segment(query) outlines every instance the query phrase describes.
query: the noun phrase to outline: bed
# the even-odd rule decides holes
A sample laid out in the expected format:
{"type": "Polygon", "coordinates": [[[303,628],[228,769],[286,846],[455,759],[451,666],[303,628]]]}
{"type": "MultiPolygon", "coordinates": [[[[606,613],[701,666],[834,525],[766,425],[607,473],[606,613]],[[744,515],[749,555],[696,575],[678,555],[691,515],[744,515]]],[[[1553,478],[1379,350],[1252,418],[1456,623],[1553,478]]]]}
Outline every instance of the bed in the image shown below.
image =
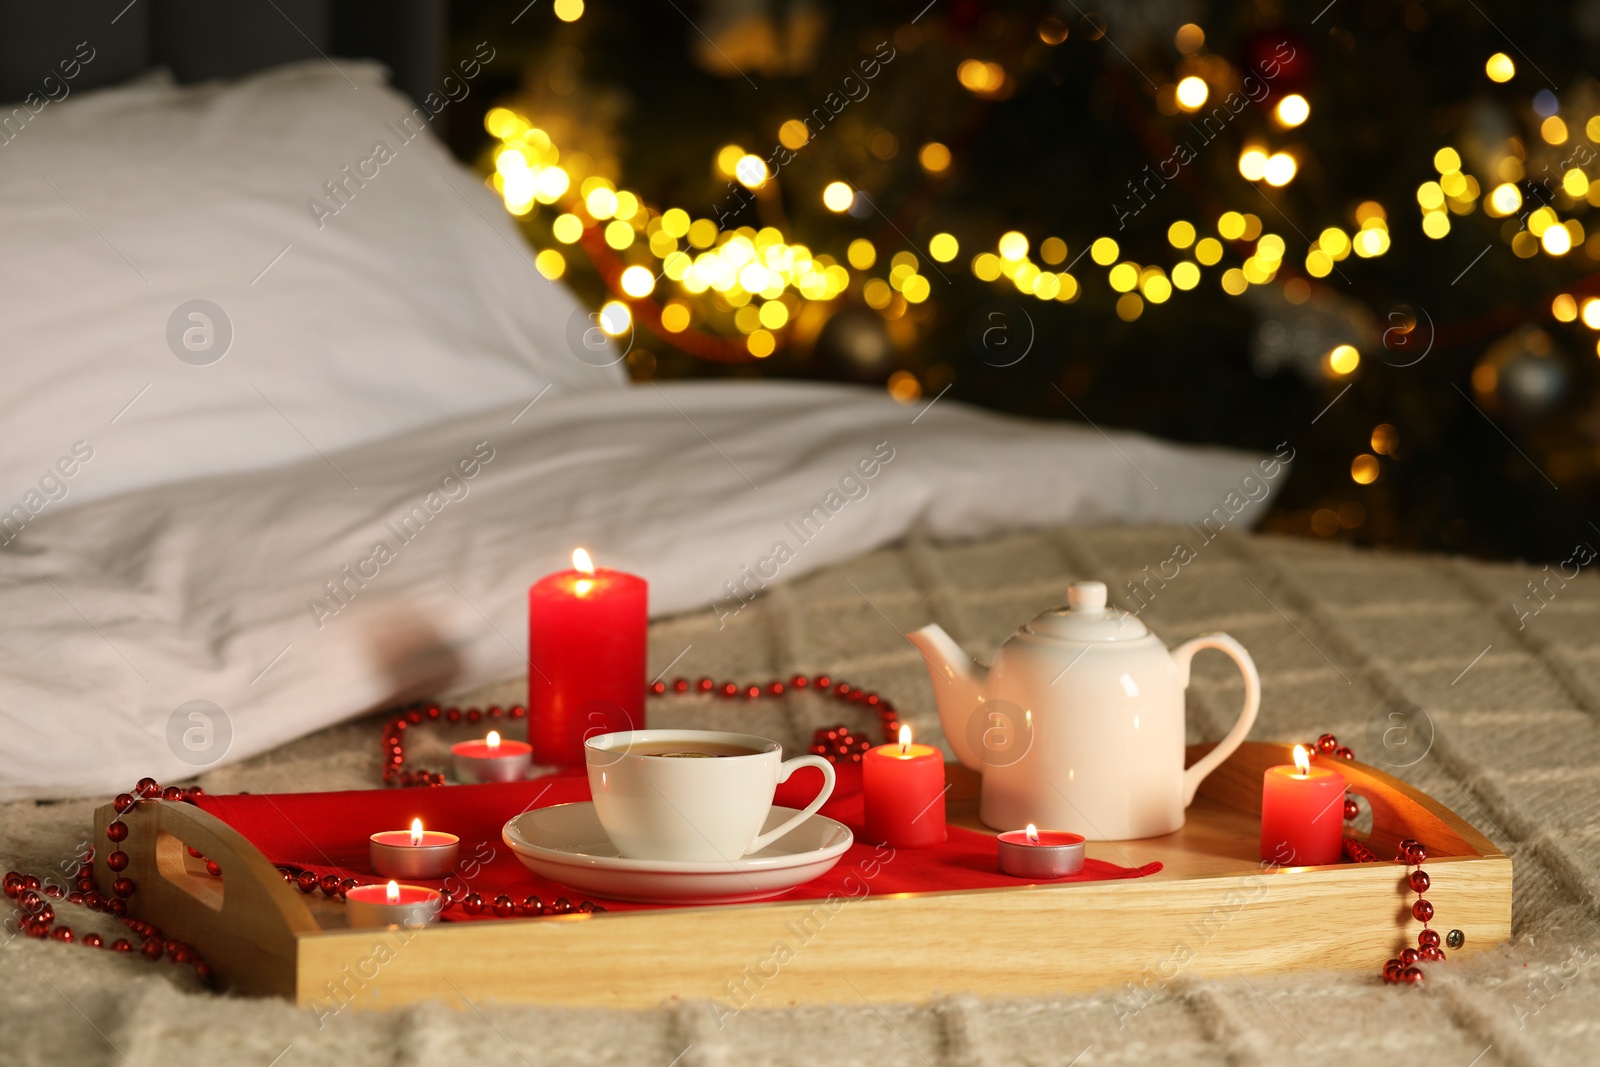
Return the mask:
{"type": "MultiPolygon", "coordinates": [[[[524,692],[523,591],[578,544],[652,582],[649,672],[750,680],[827,670],[891,696],[923,740],[942,741],[923,663],[902,632],[935,620],[981,657],[1080,577],[1127,589],[1242,485],[1259,456],[1172,446],[1133,434],[1005,420],[945,400],[909,408],[853,387],[759,382],[626,387],[616,366],[594,366],[567,344],[577,302],[537,277],[495,199],[426,136],[406,140],[395,168],[346,186],[340,176],[447,77],[395,43],[427,39],[430,5],[405,5],[408,21],[366,49],[398,66],[407,101],[375,63],[312,56],[277,26],[270,47],[225,68],[189,67],[167,35],[177,3],[149,3],[113,16],[148,36],[81,58],[75,32],[40,31],[42,79],[69,58],[109,85],[140,75],[157,55],[196,80],[272,67],[241,82],[185,88],[161,77],[39,105],[0,150],[4,219],[16,389],[1,468],[12,522],[0,536],[0,723],[0,862],[49,870],[76,855],[95,804],[141,775],[196,779],[212,792],[363,788],[377,781],[377,711],[415,697],[510,704],[524,692]],[[730,589],[800,514],[839,489],[825,528],[752,597],[730,589]],[[191,760],[169,741],[174,714],[194,699],[224,712],[227,742],[191,760]],[[183,108],[224,151],[174,177],[161,141],[183,108]],[[371,571],[374,541],[403,515],[419,516],[391,560],[371,571]],[[92,300],[59,346],[61,277],[92,300]],[[840,481],[867,452],[890,457],[873,483],[840,481]],[[331,218],[307,208],[327,180],[346,190],[331,218]],[[264,127],[289,148],[252,156],[264,127]]],[[[1293,740],[1333,731],[1364,755],[1380,752],[1395,709],[1429,725],[1425,753],[1384,766],[1465,814],[1516,862],[1514,944],[1438,974],[1425,991],[1387,989],[1372,975],[1301,973],[1223,983],[1181,975],[1130,1016],[1125,989],[1088,997],[980,1000],[955,989],[929,1004],[858,1003],[788,1010],[779,987],[730,1022],[692,1001],[637,1013],[540,1010],[487,1003],[318,1019],[283,1004],[207,995],[182,971],[7,935],[1,1017],[6,1062],[481,1063],[1267,1063],[1290,1056],[1339,1064],[1426,1053],[1449,1064],[1593,1062],[1600,682],[1591,584],[1573,583],[1531,620],[1506,611],[1536,568],[1374,552],[1250,534],[1267,485],[1141,611],[1167,641],[1227,629],[1255,654],[1265,693],[1255,737],[1293,740]]],[[[751,728],[799,747],[841,710],[802,696],[753,706],[695,698],[651,709],[661,724],[751,728]]],[[[1236,672],[1201,659],[1190,698],[1190,741],[1218,737],[1238,703],[1236,672]]],[[[291,4],[276,13],[312,45],[342,24],[333,7],[291,4]]]]}

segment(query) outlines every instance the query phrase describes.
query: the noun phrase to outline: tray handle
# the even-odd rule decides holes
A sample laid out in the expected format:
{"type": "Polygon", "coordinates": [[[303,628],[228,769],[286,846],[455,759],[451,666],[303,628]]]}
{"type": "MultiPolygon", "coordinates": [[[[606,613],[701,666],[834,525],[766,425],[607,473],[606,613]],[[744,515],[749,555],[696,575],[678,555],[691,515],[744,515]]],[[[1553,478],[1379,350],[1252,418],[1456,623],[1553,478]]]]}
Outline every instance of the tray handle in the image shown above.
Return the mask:
{"type": "Polygon", "coordinates": [[[96,878],[100,891],[109,897],[116,874],[104,864],[104,855],[118,846],[130,859],[124,874],[138,887],[129,902],[129,913],[159,925],[163,933],[193,945],[218,975],[240,993],[294,996],[297,936],[319,933],[322,928],[298,891],[286,884],[275,866],[243,836],[221,820],[189,803],[143,800],[119,817],[111,805],[100,806],[95,815],[97,850],[96,878]],[[192,847],[221,867],[221,879],[189,868],[185,847],[192,847]],[[128,837],[118,845],[111,845],[104,836],[105,827],[118,817],[129,827],[128,837]]]}
{"type": "MultiPolygon", "coordinates": [[[[1423,842],[1432,857],[1471,856],[1500,857],[1503,853],[1468,821],[1428,795],[1377,768],[1354,761],[1336,760],[1333,765],[1347,778],[1349,789],[1367,799],[1373,813],[1373,829],[1365,842],[1381,854],[1393,855],[1398,841],[1409,837],[1423,842]]],[[[1268,767],[1292,763],[1292,744],[1247,741],[1203,783],[1198,791],[1249,813],[1260,814],[1262,775],[1268,767]]],[[[1186,757],[1193,764],[1216,746],[1209,743],[1189,746],[1186,757]]]]}

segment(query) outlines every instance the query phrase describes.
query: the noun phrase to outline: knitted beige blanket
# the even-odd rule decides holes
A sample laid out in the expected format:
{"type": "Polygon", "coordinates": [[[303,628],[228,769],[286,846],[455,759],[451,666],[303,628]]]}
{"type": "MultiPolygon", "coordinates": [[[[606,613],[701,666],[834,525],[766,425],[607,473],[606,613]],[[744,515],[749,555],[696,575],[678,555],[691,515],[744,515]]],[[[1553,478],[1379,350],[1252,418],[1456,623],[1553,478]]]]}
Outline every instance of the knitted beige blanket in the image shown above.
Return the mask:
{"type": "MultiPolygon", "coordinates": [[[[722,1026],[704,1002],[668,1002],[649,1012],[585,1011],[481,1003],[462,1012],[435,1004],[386,1013],[344,1013],[322,1021],[281,1001],[218,996],[198,989],[187,969],[16,936],[0,950],[0,1064],[296,1067],[313,1064],[627,1065],[697,1067],[726,1064],[865,1065],[1329,1064],[1428,1063],[1449,1067],[1600,1063],[1600,630],[1600,581],[1535,568],[1363,551],[1297,540],[1229,534],[1202,545],[1188,529],[1137,528],[1068,529],[972,544],[934,545],[915,540],[772,590],[731,617],[707,610],[657,622],[651,629],[651,672],[750,680],[826,670],[890,696],[923,740],[941,737],[922,660],[901,633],[935,620],[982,659],[1035,612],[1061,601],[1070,578],[1102,577],[1130,608],[1126,581],[1154,574],[1182,540],[1196,552],[1171,580],[1149,582],[1142,617],[1170,644],[1204,630],[1227,629],[1254,653],[1265,687],[1255,739],[1299,739],[1331,730],[1380,767],[1374,726],[1398,700],[1422,706],[1435,727],[1431,750],[1410,768],[1388,768],[1470,819],[1515,860],[1514,938],[1510,947],[1435,969],[1422,989],[1385,987],[1376,973],[1320,973],[1313,958],[1297,973],[1220,982],[1182,975],[1134,1016],[1119,1010],[1128,990],[1074,997],[976,998],[957,988],[930,1004],[854,1003],[799,1009],[783,1007],[780,988],[722,1026]]],[[[377,726],[371,717],[334,728],[200,780],[211,792],[364,788],[377,780],[377,726]]],[[[653,705],[654,724],[745,727],[803,748],[815,727],[840,721],[840,706],[804,695],[755,705],[686,698],[653,705]]],[[[44,874],[86,841],[93,801],[0,806],[0,863],[44,874]]],[[[1190,741],[1220,737],[1239,705],[1239,675],[1220,657],[1201,657],[1190,693],[1190,741]]],[[[416,759],[441,766],[443,738],[414,743],[416,759]]],[[[113,930],[81,909],[63,907],[78,930],[113,930]]],[[[518,681],[469,699],[512,703],[522,688],[518,681]]]]}

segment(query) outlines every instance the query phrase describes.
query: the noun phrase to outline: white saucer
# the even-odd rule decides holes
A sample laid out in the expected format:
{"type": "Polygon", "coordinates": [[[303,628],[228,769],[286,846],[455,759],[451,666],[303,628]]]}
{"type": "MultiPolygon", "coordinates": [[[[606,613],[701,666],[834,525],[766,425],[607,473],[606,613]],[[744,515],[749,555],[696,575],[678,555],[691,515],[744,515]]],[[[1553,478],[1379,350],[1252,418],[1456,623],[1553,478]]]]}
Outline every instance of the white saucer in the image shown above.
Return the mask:
{"type": "MultiPolygon", "coordinates": [[[[749,902],[771,898],[810,881],[828,871],[853,842],[851,830],[830,818],[814,815],[764,850],[735,861],[701,862],[626,859],[620,856],[603,831],[592,802],[577,802],[530,810],[506,823],[502,838],[529,870],[577,890],[617,900],[664,904],[711,904],[749,902]]],[[[772,828],[797,814],[796,809],[773,806],[763,830],[772,828]]]]}

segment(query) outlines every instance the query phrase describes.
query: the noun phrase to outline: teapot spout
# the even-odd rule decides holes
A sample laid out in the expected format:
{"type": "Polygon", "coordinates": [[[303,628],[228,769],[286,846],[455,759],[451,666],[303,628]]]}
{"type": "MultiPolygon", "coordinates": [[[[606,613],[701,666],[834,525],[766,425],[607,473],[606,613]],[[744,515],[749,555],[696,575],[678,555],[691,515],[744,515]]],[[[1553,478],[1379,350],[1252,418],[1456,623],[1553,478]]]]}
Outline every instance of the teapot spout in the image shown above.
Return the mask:
{"type": "Polygon", "coordinates": [[[982,772],[985,767],[972,746],[969,727],[983,698],[989,669],[977,663],[937,624],[931,624],[906,635],[921,653],[927,665],[944,734],[958,760],[970,769],[982,772]]]}

